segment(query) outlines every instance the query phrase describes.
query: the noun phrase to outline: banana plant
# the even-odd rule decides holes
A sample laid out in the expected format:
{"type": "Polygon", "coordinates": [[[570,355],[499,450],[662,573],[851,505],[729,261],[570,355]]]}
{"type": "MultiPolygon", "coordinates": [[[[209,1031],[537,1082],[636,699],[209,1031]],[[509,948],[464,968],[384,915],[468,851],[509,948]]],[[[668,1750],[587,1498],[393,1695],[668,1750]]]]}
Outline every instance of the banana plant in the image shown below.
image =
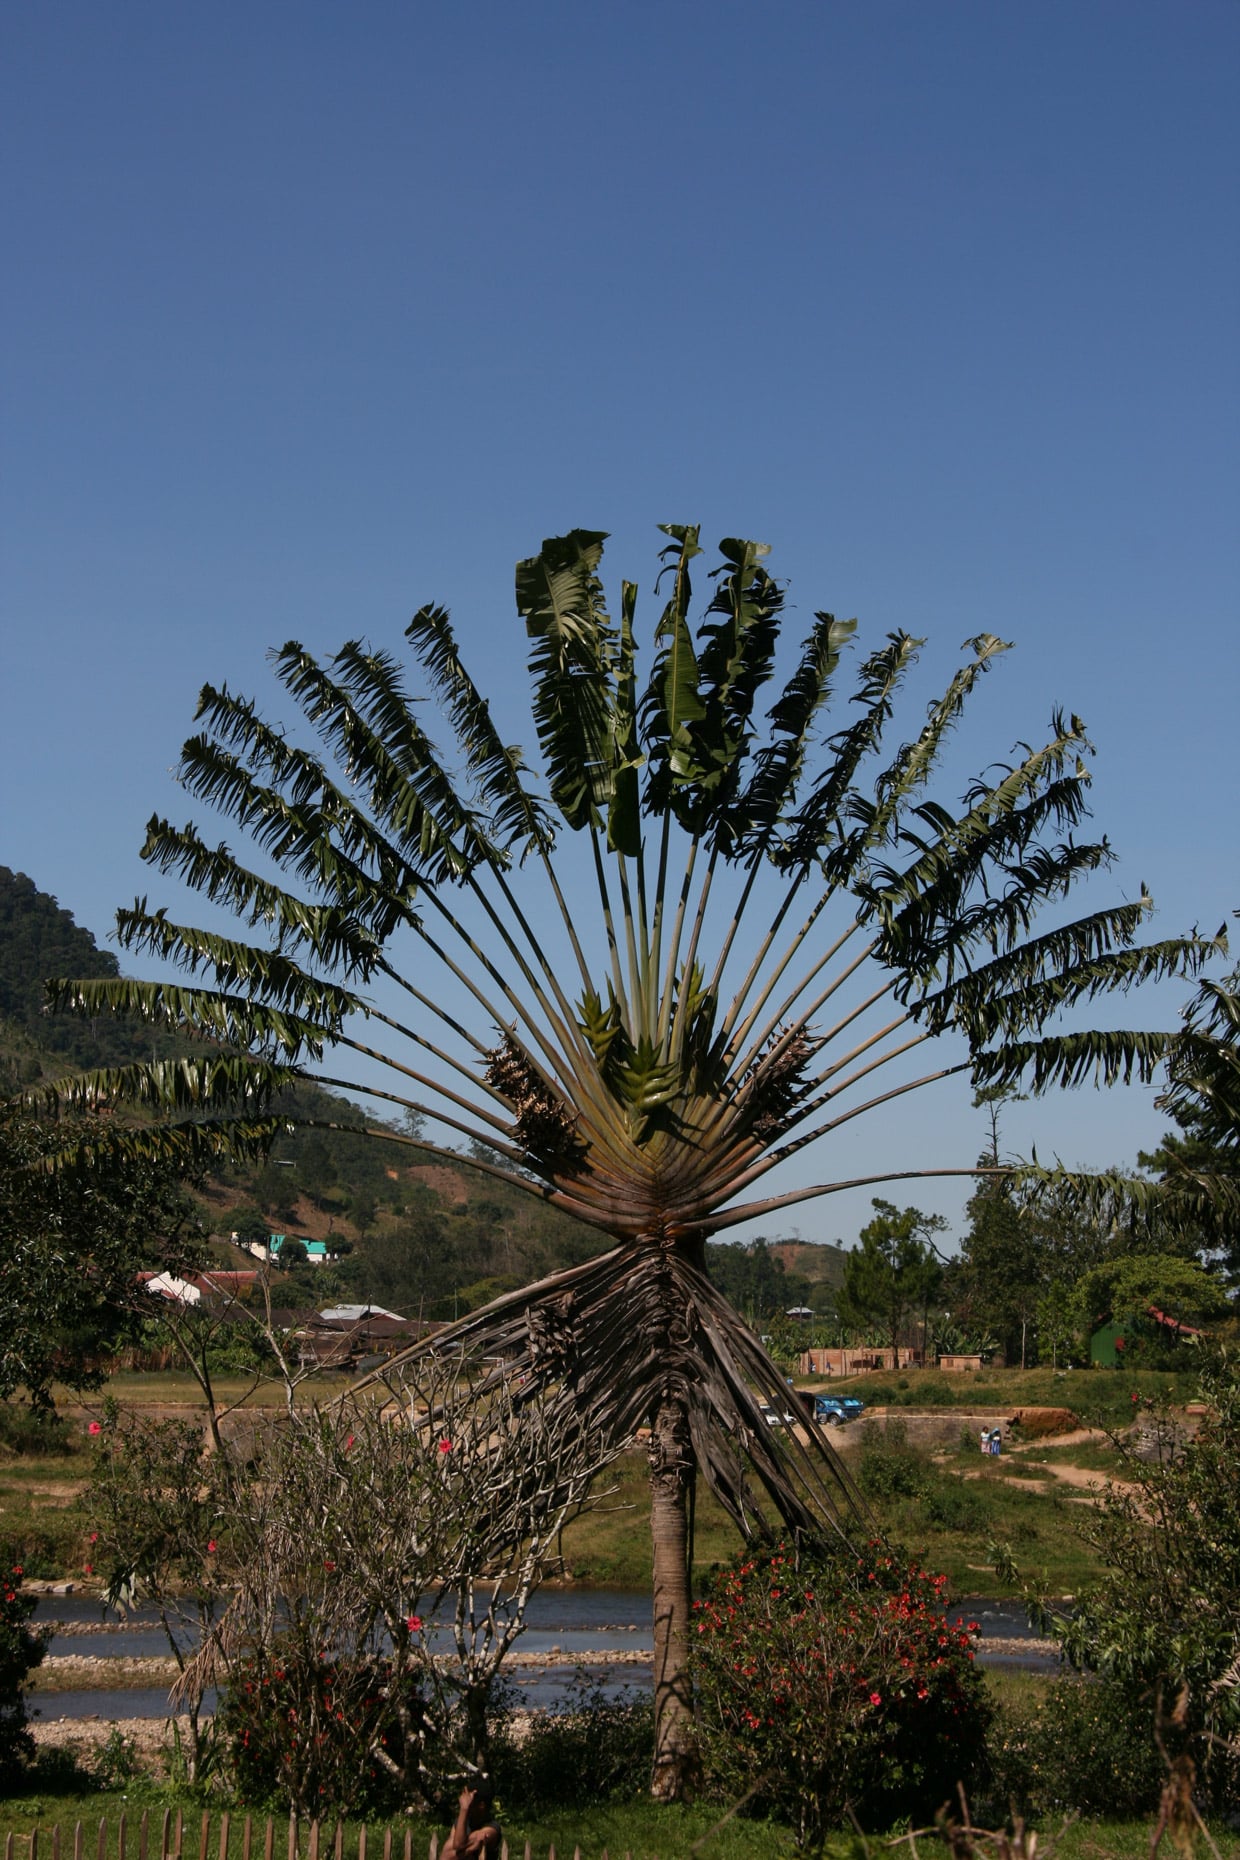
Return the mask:
{"type": "MultiPolygon", "coordinates": [[[[110,1130],[112,1144],[201,1164],[239,1149],[260,1153],[283,1123],[281,1090],[309,1077],[374,1107],[358,1124],[384,1142],[452,1156],[457,1139],[487,1146],[474,1166],[574,1215],[600,1234],[598,1257],[496,1301],[435,1341],[500,1361],[556,1406],[566,1430],[587,1425],[617,1439],[649,1429],[655,1598],[656,1794],[679,1795],[694,1765],[687,1658],[693,1493],[699,1469],[742,1530],[855,1535],[860,1501],[832,1448],[813,1428],[769,1428],[762,1403],[783,1412],[784,1377],[707,1277],[705,1241],[752,1218],[857,1184],[837,1163],[820,1183],[781,1187],[775,1172],[804,1150],[847,1159],[849,1123],[955,1075],[1034,1088],[1153,1075],[1167,1048],[1160,1034],[1080,1030],[1072,1016],[1084,1003],[1155,977],[1196,971],[1219,943],[1196,935],[1140,944],[1148,895],[1063,923],[1061,904],[1077,880],[1109,864],[1108,842],[1084,837],[1091,747],[1078,717],[1055,715],[1047,742],[987,771],[953,804],[930,793],[937,762],[973,691],[1008,648],[990,633],[968,641],[967,660],[894,753],[885,738],[923,641],[895,632],[860,660],[843,707],[836,690],[857,624],[820,611],[779,677],[784,594],[757,542],[725,538],[696,623],[692,579],[703,553],[695,525],[666,525],[649,672],[638,674],[636,585],[623,581],[614,618],[600,577],[605,534],[574,529],[516,567],[516,606],[527,636],[539,770],[506,741],[462,660],[447,610],[425,605],[408,624],[406,658],[353,639],[326,660],[289,641],[271,659],[302,720],[288,732],[225,687],[206,686],[178,773],[188,794],[232,822],[254,849],[249,860],[196,825],[151,819],[143,857],[241,921],[237,935],[178,921],[143,899],[118,915],[119,941],[179,979],[64,982],[52,990],[57,1006],[138,1014],[189,1039],[187,1056],[93,1074],[59,1086],[59,1103],[131,1102],[145,1115],[110,1130]],[[400,1113],[434,1120],[427,1136],[401,1136],[400,1113]],[[1053,928],[1034,927],[1045,904],[1057,906],[1053,928]]],[[[897,1168],[862,1182],[977,1173],[949,1161],[933,1172],[897,1168]]]]}

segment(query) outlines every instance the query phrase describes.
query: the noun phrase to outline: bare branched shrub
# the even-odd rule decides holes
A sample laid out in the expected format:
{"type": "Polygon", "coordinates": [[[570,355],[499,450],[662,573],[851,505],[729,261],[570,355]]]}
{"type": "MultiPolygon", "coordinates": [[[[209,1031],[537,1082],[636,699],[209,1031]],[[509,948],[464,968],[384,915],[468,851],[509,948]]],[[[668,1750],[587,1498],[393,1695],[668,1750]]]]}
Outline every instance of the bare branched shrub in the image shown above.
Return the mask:
{"type": "Polygon", "coordinates": [[[523,1628],[529,1596],[555,1562],[564,1523],[596,1497],[592,1483],[616,1453],[597,1433],[550,1426],[542,1401],[525,1398],[501,1368],[432,1357],[327,1409],[297,1406],[254,1445],[254,1459],[237,1482],[237,1511],[231,1523],[233,1598],[179,1682],[182,1698],[219,1685],[231,1767],[237,1780],[278,1792],[305,1813],[362,1802],[437,1800],[452,1783],[486,1768],[488,1697],[504,1657],[523,1628]]]}

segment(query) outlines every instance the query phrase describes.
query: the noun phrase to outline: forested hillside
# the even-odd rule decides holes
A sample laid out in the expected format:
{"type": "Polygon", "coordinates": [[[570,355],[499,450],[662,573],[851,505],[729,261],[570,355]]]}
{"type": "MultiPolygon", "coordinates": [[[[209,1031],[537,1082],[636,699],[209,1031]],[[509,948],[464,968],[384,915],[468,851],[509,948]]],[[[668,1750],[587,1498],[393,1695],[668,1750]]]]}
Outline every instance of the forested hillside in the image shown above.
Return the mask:
{"type": "Polygon", "coordinates": [[[6,1090],[36,1081],[43,1074],[119,1062],[135,1054],[135,1030],[112,1020],[107,1025],[44,1013],[44,982],[51,976],[111,977],[119,973],[116,957],[97,947],[94,937],[49,895],[39,890],[30,878],[0,865],[0,1083],[6,1090]]]}
{"type": "MultiPolygon", "coordinates": [[[[595,1232],[471,1167],[468,1155],[456,1165],[349,1132],[364,1116],[357,1105],[307,1084],[288,1095],[287,1106],[298,1126],[278,1140],[263,1166],[239,1166],[193,1186],[206,1232],[216,1235],[278,1233],[325,1240],[336,1257],[330,1265],[294,1269],[281,1293],[290,1302],[371,1301],[402,1313],[446,1318],[601,1249],[595,1232]]],[[[108,977],[119,973],[117,959],[26,875],[0,867],[0,1094],[67,1071],[122,1063],[150,1049],[151,1032],[137,1024],[47,1014],[43,1005],[48,977],[108,977]]],[[[830,1309],[827,1287],[840,1282],[839,1249],[761,1240],[752,1248],[732,1243],[709,1248],[712,1275],[736,1306],[764,1319],[796,1303],[830,1309]]]]}
{"type": "MultiPolygon", "coordinates": [[[[225,1237],[238,1227],[325,1239],[340,1256],[332,1266],[291,1273],[284,1294],[292,1304],[341,1298],[372,1300],[399,1311],[443,1316],[598,1250],[597,1238],[588,1230],[470,1168],[464,1156],[459,1167],[447,1166],[406,1147],[377,1143],[346,1128],[363,1122],[360,1107],[308,1085],[289,1094],[286,1106],[300,1126],[279,1140],[264,1165],[239,1167],[193,1185],[206,1232],[225,1237]]],[[[30,877],[0,867],[0,1096],[65,1072],[123,1063],[151,1049],[151,1033],[139,1024],[48,1014],[44,1008],[45,982],[54,977],[108,977],[119,973],[117,959],[30,877]]]]}

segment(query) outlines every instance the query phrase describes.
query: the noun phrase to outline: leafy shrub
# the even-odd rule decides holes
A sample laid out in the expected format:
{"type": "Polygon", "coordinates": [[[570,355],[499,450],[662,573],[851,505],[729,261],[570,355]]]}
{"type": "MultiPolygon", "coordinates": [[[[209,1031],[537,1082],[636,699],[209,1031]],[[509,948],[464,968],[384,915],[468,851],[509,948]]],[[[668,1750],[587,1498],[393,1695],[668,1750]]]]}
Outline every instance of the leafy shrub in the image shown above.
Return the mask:
{"type": "Polygon", "coordinates": [[[106,1790],[122,1788],[142,1773],[142,1762],[135,1740],[121,1731],[119,1725],[114,1725],[107,1738],[97,1752],[92,1765],[94,1787],[106,1790]]]}
{"type": "Polygon", "coordinates": [[[335,1660],[322,1653],[312,1656],[293,1643],[274,1643],[264,1652],[236,1662],[217,1712],[216,1735],[226,1753],[238,1796],[257,1803],[276,1800],[313,1819],[342,1810],[380,1813],[404,1806],[394,1773],[417,1768],[415,1746],[421,1742],[423,1726],[422,1698],[410,1688],[393,1696],[391,1661],[375,1655],[335,1660]]]}
{"type": "Polygon", "coordinates": [[[1201,1373],[1201,1393],[1210,1406],[1195,1437],[1186,1440],[1179,1420],[1163,1406],[1155,1407],[1142,1453],[1112,1435],[1119,1457],[1118,1478],[1084,1516],[1079,1530],[1103,1563],[1103,1576],[1080,1592],[1072,1616],[1051,1621],[1065,1652],[1078,1671],[1097,1672],[1131,1701],[1162,1698],[1168,1718],[1163,1731],[1169,1755],[1191,1759],[1203,1794],[1219,1809],[1240,1803],[1240,1563],[1240,1361],[1221,1352],[1201,1373]]]}
{"type": "Polygon", "coordinates": [[[990,1736],[990,1777],[986,1793],[999,1815],[1012,1808],[1035,1819],[1073,1810],[1089,1815],[1137,1818],[1156,1808],[1166,1773],[1153,1741],[1153,1701],[1118,1685],[1066,1676],[1059,1679],[1034,1703],[1004,1706],[990,1736]]]}
{"type": "Polygon", "coordinates": [[[735,1563],[716,1576],[706,1597],[695,1605],[694,1661],[708,1784],[728,1801],[752,1791],[751,1806],[788,1817],[802,1845],[812,1846],[843,1816],[846,1802],[866,1825],[883,1826],[904,1815],[929,1816],[981,1771],[990,1711],[980,1673],[973,1664],[972,1633],[949,1625],[942,1608],[943,1577],[933,1578],[872,1547],[868,1560],[796,1558],[782,1546],[735,1563]]]}
{"type": "Polygon", "coordinates": [[[519,1803],[523,1814],[536,1814],[560,1808],[586,1808],[599,1801],[633,1799],[647,1792],[653,1763],[654,1726],[652,1697],[623,1692],[618,1698],[582,1681],[572,1702],[557,1711],[534,1713],[523,1736],[518,1736],[510,1718],[499,1720],[492,1744],[492,1774],[496,1792],[502,1799],[519,1803]]]}
{"type": "Polygon", "coordinates": [[[22,1456],[58,1456],[69,1451],[71,1432],[68,1422],[54,1411],[42,1410],[17,1401],[0,1401],[0,1449],[22,1456]]]}
{"type": "Polygon", "coordinates": [[[857,1479],[860,1488],[869,1498],[882,1499],[917,1495],[922,1489],[926,1471],[919,1456],[908,1446],[906,1430],[902,1422],[889,1421],[884,1432],[873,1422],[863,1423],[863,1448],[857,1479]]]}
{"type": "Polygon", "coordinates": [[[0,1780],[8,1777],[34,1754],[34,1744],[27,1727],[25,1687],[29,1674],[44,1659],[45,1647],[43,1637],[28,1626],[35,1604],[33,1597],[22,1594],[22,1569],[14,1565],[0,1581],[0,1780]]]}
{"type": "Polygon", "coordinates": [[[923,1495],[923,1510],[928,1521],[944,1529],[975,1534],[985,1529],[989,1521],[989,1509],[983,1496],[956,1478],[947,1475],[930,1484],[923,1495]]]}

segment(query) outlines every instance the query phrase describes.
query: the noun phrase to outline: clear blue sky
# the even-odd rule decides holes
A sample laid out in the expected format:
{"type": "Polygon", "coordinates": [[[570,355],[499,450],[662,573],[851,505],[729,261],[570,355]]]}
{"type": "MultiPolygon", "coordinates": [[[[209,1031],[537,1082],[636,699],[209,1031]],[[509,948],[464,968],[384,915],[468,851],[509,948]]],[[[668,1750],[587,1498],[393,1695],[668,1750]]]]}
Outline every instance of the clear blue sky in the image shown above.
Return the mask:
{"type": "MultiPolygon", "coordinates": [[[[1155,890],[1159,932],[1216,924],[1240,903],[1236,787],[1237,391],[1240,12],[1232,1],[828,4],[410,5],[63,3],[9,9],[0,108],[3,161],[3,704],[0,861],[28,873],[101,937],[136,892],[183,905],[136,857],[148,813],[190,814],[167,777],[204,678],[268,696],[264,649],[294,634],[321,648],[360,632],[395,645],[408,612],[428,597],[448,602],[478,675],[504,694],[508,731],[533,739],[519,708],[523,640],[510,603],[513,560],[573,524],[610,529],[612,569],[650,583],[660,519],[769,539],[798,606],[858,615],[867,640],[900,626],[931,638],[924,700],[980,629],[1017,642],[961,735],[960,763],[974,768],[1043,731],[1056,701],[1077,709],[1097,740],[1095,814],[1122,858],[1104,896],[1155,890]]],[[[1129,1160],[1161,1127],[1146,1094],[1083,1095],[1014,1113],[1010,1140],[1079,1161],[1129,1160]]],[[[981,1129],[960,1097],[918,1109],[910,1153],[971,1161],[981,1129]]],[[[805,1238],[855,1235],[865,1202],[797,1217],[805,1238]]],[[[864,1155],[901,1159],[905,1138],[876,1130],[864,1155]]],[[[1140,1010],[1165,1021],[1184,990],[1140,1010]]]]}

